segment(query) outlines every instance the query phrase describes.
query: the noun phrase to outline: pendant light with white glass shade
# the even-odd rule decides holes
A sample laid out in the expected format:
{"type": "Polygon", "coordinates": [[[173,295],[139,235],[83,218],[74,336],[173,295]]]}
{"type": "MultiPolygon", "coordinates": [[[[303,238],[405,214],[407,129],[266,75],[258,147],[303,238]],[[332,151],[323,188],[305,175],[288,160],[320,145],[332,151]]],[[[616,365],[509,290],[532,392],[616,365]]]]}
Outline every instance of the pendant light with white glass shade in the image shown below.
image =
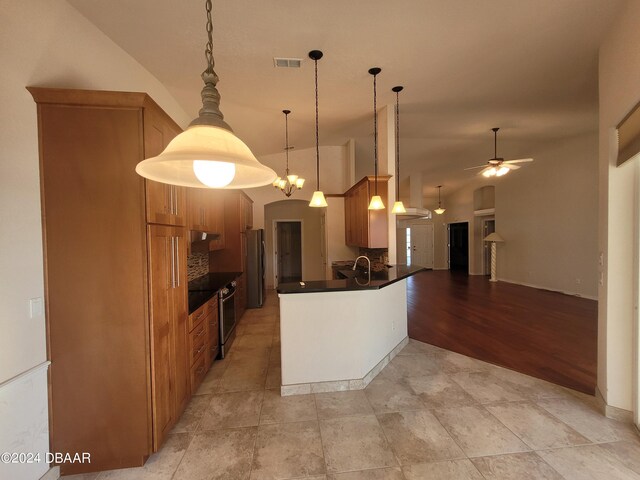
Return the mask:
{"type": "Polygon", "coordinates": [[[191,122],[188,128],[173,139],[160,155],[143,160],[136,167],[136,173],[148,179],[163,183],[187,187],[235,189],[256,187],[271,184],[277,176],[271,168],[260,164],[246,144],[236,136],[224,119],[219,107],[220,95],[216,87],[218,78],[214,70],[213,47],[213,26],[211,16],[212,5],[211,0],[206,0],[207,28],[208,40],[205,52],[207,67],[201,76],[205,84],[201,93],[203,105],[197,118],[191,122]]]}
{"type": "Polygon", "coordinates": [[[302,189],[305,179],[290,173],[289,166],[289,150],[293,149],[293,147],[289,146],[288,135],[288,115],[292,112],[289,110],[283,110],[285,117],[285,148],[286,162],[285,177],[277,177],[273,184],[274,188],[279,188],[285,195],[286,197],[290,197],[296,189],[302,189]]]}
{"type": "Polygon", "coordinates": [[[319,139],[318,116],[318,73],[317,62],[322,58],[323,54],[320,50],[314,50],[309,52],[309,57],[314,60],[315,74],[315,126],[316,148],[316,191],[314,191],[312,198],[309,204],[310,207],[327,207],[328,205],[323,193],[320,189],[319,176],[319,164],[320,160],[319,151],[319,139]]]}
{"type": "Polygon", "coordinates": [[[440,215],[444,213],[446,209],[442,208],[441,203],[441,196],[440,192],[441,192],[442,185],[438,185],[440,186],[437,186],[438,190],[438,208],[437,208],[434,210],[436,214],[440,215]]]}
{"type": "Polygon", "coordinates": [[[403,91],[403,86],[396,86],[391,89],[396,95],[396,128],[395,132],[396,154],[396,167],[395,171],[396,179],[396,200],[392,209],[392,213],[397,214],[407,213],[403,203],[400,199],[400,181],[399,177],[400,165],[400,149],[399,142],[400,144],[399,129],[399,92],[403,91]]]}
{"type": "Polygon", "coordinates": [[[373,76],[373,85],[374,129],[374,176],[375,180],[374,187],[374,194],[372,197],[368,207],[369,210],[381,210],[385,208],[385,206],[381,198],[378,194],[377,188],[378,186],[378,150],[377,139],[378,135],[377,122],[377,84],[376,80],[377,76],[381,71],[381,69],[377,67],[373,67],[367,71],[373,76]]]}

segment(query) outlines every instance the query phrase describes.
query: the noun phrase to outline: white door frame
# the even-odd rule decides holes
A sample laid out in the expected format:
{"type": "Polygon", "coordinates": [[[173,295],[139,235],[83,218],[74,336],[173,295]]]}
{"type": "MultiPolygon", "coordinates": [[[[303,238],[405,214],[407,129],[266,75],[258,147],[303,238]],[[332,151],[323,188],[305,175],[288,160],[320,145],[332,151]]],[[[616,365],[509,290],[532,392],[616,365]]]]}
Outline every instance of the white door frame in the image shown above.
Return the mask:
{"type": "Polygon", "coordinates": [[[278,246],[277,227],[277,223],[300,223],[301,233],[301,271],[304,279],[305,264],[304,266],[304,223],[303,219],[273,219],[272,224],[273,239],[272,246],[273,272],[273,284],[277,289],[278,281],[277,282],[278,271],[277,244],[278,246]]]}

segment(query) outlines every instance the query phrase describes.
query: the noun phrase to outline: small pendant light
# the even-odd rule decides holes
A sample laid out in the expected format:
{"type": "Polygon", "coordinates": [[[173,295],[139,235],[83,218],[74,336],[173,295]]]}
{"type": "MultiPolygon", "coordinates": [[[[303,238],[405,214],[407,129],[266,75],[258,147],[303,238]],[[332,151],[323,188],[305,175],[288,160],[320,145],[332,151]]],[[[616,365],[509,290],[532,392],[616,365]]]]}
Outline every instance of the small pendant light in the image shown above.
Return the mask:
{"type": "Polygon", "coordinates": [[[368,73],[373,76],[373,85],[374,129],[374,176],[375,180],[374,187],[374,194],[371,199],[368,209],[371,210],[381,210],[385,208],[385,206],[381,198],[378,194],[377,188],[378,186],[378,160],[377,139],[378,135],[377,122],[377,88],[376,77],[382,70],[376,66],[368,70],[368,73]]]}
{"type": "Polygon", "coordinates": [[[400,201],[400,179],[399,175],[400,167],[400,149],[399,142],[400,144],[399,127],[399,92],[403,91],[403,86],[396,86],[391,89],[396,93],[396,130],[395,134],[396,152],[396,200],[392,209],[392,213],[396,214],[407,213],[402,201],[400,201]]]}
{"type": "Polygon", "coordinates": [[[446,209],[442,208],[441,203],[441,199],[440,195],[441,189],[442,186],[440,185],[436,188],[438,188],[438,208],[437,208],[434,210],[436,214],[440,215],[444,213],[446,209]]]}
{"type": "Polygon", "coordinates": [[[277,177],[273,184],[274,188],[279,188],[285,195],[286,197],[290,197],[296,189],[302,189],[305,179],[294,174],[290,174],[289,165],[289,150],[293,149],[293,147],[289,146],[288,135],[288,115],[292,112],[289,110],[283,110],[285,117],[285,149],[286,161],[285,178],[277,177]]]}
{"type": "Polygon", "coordinates": [[[256,187],[271,184],[276,177],[275,172],[270,168],[259,163],[246,144],[236,137],[229,126],[223,119],[223,115],[219,109],[220,95],[216,87],[218,78],[214,70],[212,31],[213,27],[211,16],[212,7],[211,0],[206,0],[207,26],[208,41],[205,52],[207,67],[202,76],[205,85],[201,93],[203,105],[198,117],[192,121],[188,128],[173,139],[159,156],[145,159],[136,166],[136,172],[143,177],[158,182],[187,187],[236,189],[256,187]]]}
{"type": "Polygon", "coordinates": [[[328,205],[323,193],[320,189],[319,176],[319,139],[318,116],[318,69],[317,64],[318,60],[322,58],[323,54],[320,50],[314,50],[309,52],[309,57],[314,60],[315,72],[315,126],[316,148],[316,168],[317,178],[316,191],[314,191],[312,198],[309,204],[310,207],[327,207],[328,205]]]}

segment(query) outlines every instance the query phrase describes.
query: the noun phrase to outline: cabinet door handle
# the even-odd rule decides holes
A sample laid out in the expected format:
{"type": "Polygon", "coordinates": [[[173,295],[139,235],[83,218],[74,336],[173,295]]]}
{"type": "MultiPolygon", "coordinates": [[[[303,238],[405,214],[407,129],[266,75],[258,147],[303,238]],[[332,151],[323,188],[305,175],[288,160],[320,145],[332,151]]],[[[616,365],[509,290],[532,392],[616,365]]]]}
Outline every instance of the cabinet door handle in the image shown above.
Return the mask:
{"type": "Polygon", "coordinates": [[[173,211],[174,202],[173,195],[174,192],[173,187],[171,184],[169,187],[170,211],[168,212],[171,214],[175,213],[173,211]]]}
{"type": "Polygon", "coordinates": [[[196,353],[196,355],[200,354],[205,348],[204,344],[196,353]]]}
{"type": "Polygon", "coordinates": [[[175,249],[176,255],[175,253],[176,275],[176,286],[180,288],[180,256],[179,243],[180,237],[176,236],[175,239],[175,249]]]}
{"type": "Polygon", "coordinates": [[[175,288],[175,237],[172,236],[171,239],[171,288],[175,288]]]}

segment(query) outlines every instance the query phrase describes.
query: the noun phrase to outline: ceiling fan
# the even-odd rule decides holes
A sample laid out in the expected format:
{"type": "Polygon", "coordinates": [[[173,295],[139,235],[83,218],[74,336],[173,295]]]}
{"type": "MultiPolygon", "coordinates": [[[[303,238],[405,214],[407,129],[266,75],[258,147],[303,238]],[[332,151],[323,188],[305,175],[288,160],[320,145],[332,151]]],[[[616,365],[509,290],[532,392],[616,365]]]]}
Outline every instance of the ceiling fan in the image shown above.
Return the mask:
{"type": "Polygon", "coordinates": [[[500,128],[496,127],[491,129],[494,133],[494,157],[487,162],[487,164],[467,168],[464,170],[469,170],[482,168],[479,174],[487,178],[495,176],[499,177],[505,175],[510,171],[520,168],[519,163],[524,163],[533,162],[532,158],[509,160],[505,160],[501,157],[497,157],[497,133],[500,128]]]}

